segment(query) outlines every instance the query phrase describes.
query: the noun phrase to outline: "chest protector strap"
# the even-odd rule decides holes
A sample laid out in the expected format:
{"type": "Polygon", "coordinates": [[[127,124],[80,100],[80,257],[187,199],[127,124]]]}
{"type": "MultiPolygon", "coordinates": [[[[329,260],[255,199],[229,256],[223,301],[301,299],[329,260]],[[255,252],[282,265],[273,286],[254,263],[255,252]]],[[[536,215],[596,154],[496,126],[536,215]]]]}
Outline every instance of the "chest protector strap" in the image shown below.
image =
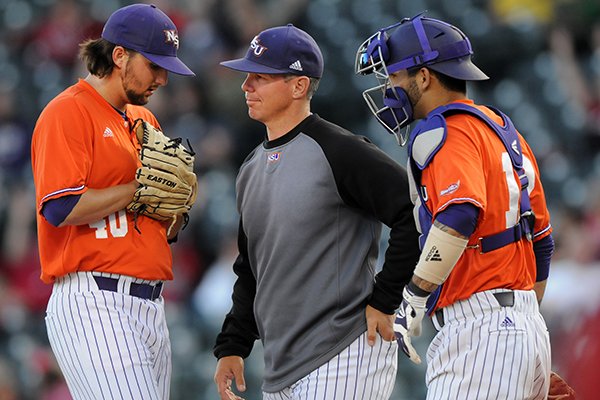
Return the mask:
{"type": "Polygon", "coordinates": [[[421,205],[421,209],[419,213],[420,221],[422,236],[421,240],[424,241],[431,225],[431,219],[428,224],[424,224],[427,216],[431,218],[433,214],[426,206],[426,189],[420,184],[421,172],[430,162],[442,146],[446,137],[446,128],[445,117],[457,113],[468,113],[478,118],[484,122],[493,130],[503,143],[510,157],[513,168],[517,173],[520,181],[521,193],[519,206],[520,210],[519,221],[513,226],[498,233],[479,238],[476,245],[466,248],[479,248],[481,253],[486,253],[518,241],[524,237],[531,241],[533,233],[535,217],[531,209],[529,194],[527,189],[529,184],[523,165],[523,158],[521,146],[516,130],[512,122],[506,115],[496,108],[487,106],[503,119],[502,127],[478,109],[462,103],[454,103],[434,109],[428,117],[416,126],[409,139],[410,169],[414,179],[419,188],[418,192],[421,205]]]}

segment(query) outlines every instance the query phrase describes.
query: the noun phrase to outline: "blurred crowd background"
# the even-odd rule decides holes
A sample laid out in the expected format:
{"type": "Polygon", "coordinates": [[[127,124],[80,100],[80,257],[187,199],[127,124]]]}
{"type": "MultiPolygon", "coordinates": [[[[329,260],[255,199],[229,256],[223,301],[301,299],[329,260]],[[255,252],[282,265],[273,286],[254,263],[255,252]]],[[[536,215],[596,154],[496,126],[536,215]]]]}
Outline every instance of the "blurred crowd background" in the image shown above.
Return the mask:
{"type": "MultiPolygon", "coordinates": [[[[370,115],[360,93],[375,81],[354,76],[353,67],[356,49],[375,30],[428,9],[427,16],[443,19],[462,28],[473,44],[476,62],[492,79],[469,87],[469,95],[480,103],[496,105],[507,113],[531,145],[538,159],[552,217],[556,244],[547,293],[541,308],[550,329],[553,352],[553,368],[573,385],[582,400],[599,399],[596,388],[600,369],[600,126],[600,2],[596,0],[249,0],[154,0],[155,4],[169,15],[178,26],[181,40],[180,57],[197,73],[193,79],[171,75],[169,85],[157,91],[149,104],[168,136],[189,138],[196,153],[200,193],[188,227],[173,246],[175,280],[167,285],[165,294],[173,349],[172,400],[217,399],[212,378],[216,362],[211,350],[225,313],[229,310],[233,277],[231,265],[236,255],[237,216],[234,188],[235,172],[249,151],[264,138],[264,126],[249,119],[240,86],[244,77],[219,66],[221,60],[242,56],[254,35],[265,28],[290,22],[312,34],[323,49],[326,71],[313,102],[313,112],[371,139],[403,165],[407,155],[370,115]]],[[[0,400],[66,400],[70,398],[48,345],[44,322],[45,306],[52,287],[40,283],[36,238],[34,192],[30,163],[30,139],[37,115],[50,99],[87,73],[77,58],[78,44],[83,38],[98,37],[105,20],[115,9],[134,2],[115,0],[0,0],[0,400]]],[[[401,356],[393,400],[424,399],[424,366],[416,366],[401,356]]],[[[247,362],[247,400],[259,400],[262,358],[259,342],[247,362]]],[[[423,355],[434,330],[427,322],[424,338],[416,340],[418,349],[423,355]]]]}

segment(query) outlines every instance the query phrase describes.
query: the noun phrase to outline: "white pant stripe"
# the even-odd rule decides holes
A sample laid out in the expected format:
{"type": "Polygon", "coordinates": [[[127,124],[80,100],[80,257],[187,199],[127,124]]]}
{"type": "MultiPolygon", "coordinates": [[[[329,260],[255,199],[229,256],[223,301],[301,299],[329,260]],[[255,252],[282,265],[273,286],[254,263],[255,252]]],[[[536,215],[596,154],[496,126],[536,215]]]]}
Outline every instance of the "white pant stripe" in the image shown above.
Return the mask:
{"type": "MultiPolygon", "coordinates": [[[[86,308],[89,310],[95,309],[101,329],[102,336],[99,336],[100,332],[97,326],[90,321],[90,325],[92,329],[93,340],[96,345],[94,350],[99,359],[91,361],[95,364],[98,360],[101,367],[101,371],[103,374],[101,381],[106,382],[110,396],[110,398],[115,398],[115,393],[113,393],[113,388],[116,387],[120,390],[117,382],[110,378],[113,378],[113,374],[108,374],[106,368],[112,366],[113,362],[110,349],[114,347],[114,344],[108,343],[106,335],[104,331],[104,325],[106,321],[102,321],[102,316],[96,298],[92,292],[93,305],[91,308],[87,301],[89,300],[84,297],[84,301],[86,302],[86,308]],[[104,349],[109,350],[107,356],[102,354],[104,349]],[[103,348],[102,349],[99,343],[99,338],[101,343],[108,345],[103,348]]],[[[123,398],[123,394],[121,392],[118,397],[123,398]]]]}
{"type": "MultiPolygon", "coordinates": [[[[364,349],[362,348],[363,342],[364,341],[359,340],[357,344],[358,353],[359,357],[359,361],[356,365],[356,369],[354,377],[355,376],[359,376],[360,370],[361,370],[364,358],[364,349]]],[[[354,379],[354,386],[352,394],[353,394],[352,400],[355,400],[358,389],[358,379],[354,379]]],[[[350,357],[350,353],[348,356],[350,357]]]]}
{"type": "MultiPolygon", "coordinates": [[[[77,317],[73,322],[75,325],[77,320],[81,323],[82,333],[83,337],[80,336],[79,341],[79,347],[81,342],[86,344],[89,357],[83,360],[93,363],[91,356],[92,350],[90,347],[90,343],[86,333],[86,327],[88,324],[83,322],[89,322],[83,320],[82,313],[80,309],[79,302],[75,302],[77,309],[77,317]]],[[[88,371],[94,371],[94,376],[97,384],[100,388],[101,385],[96,368],[92,365],[93,366],[84,365],[84,374],[88,371]]],[[[74,357],[76,357],[80,349],[75,349],[74,357]]],[[[103,399],[105,399],[104,392],[99,392],[103,399]]],[[[71,349],[63,349],[63,351],[71,351],[71,349]]],[[[85,310],[90,310],[86,305],[85,310]]],[[[95,335],[88,335],[93,337],[95,340],[95,335]]],[[[68,303],[67,308],[72,306],[68,303]]],[[[66,379],[68,384],[68,379],[66,375],[65,378],[66,379]]],[[[81,300],[85,302],[85,297],[81,300]]],[[[93,330],[93,326],[88,327],[93,330]]],[[[85,353],[81,356],[85,358],[85,353]]],[[[97,342],[95,348],[97,350],[97,342]]],[[[87,381],[90,379],[86,377],[87,381]]],[[[79,281],[78,283],[78,289],[79,287],[79,281]]]]}
{"type": "MultiPolygon", "coordinates": [[[[66,352],[71,360],[76,360],[77,365],[74,366],[75,374],[81,379],[82,385],[88,397],[93,398],[90,387],[86,383],[86,378],[84,375],[84,367],[80,359],[77,354],[83,339],[80,332],[74,329],[74,334],[75,338],[72,338],[72,344],[75,346],[71,348],[67,348],[62,352],[66,352]],[[74,354],[66,349],[75,349],[74,354]],[[81,367],[78,370],[77,366],[81,367]],[[74,342],[75,339],[77,343],[74,342]]],[[[63,323],[64,325],[60,326],[61,331],[63,331],[70,326],[76,326],[76,321],[82,319],[79,317],[76,319],[72,305],[68,305],[66,308],[60,308],[55,305],[57,311],[62,310],[63,316],[65,316],[63,323]],[[67,320],[66,315],[67,308],[69,312],[70,320],[67,320]]],[[[79,315],[79,307],[77,303],[77,315],[79,315]]],[[[65,333],[65,337],[69,337],[69,334],[65,333]]],[[[55,297],[56,301],[58,301],[55,297]]]]}
{"type": "MultiPolygon", "coordinates": [[[[84,383],[83,379],[78,372],[83,368],[80,362],[79,358],[75,357],[70,353],[65,354],[61,353],[57,355],[59,364],[67,366],[70,375],[74,376],[73,389],[81,398],[87,397],[91,397],[84,383]]],[[[68,347],[67,341],[69,341],[71,346],[76,347],[74,345],[76,338],[71,337],[64,332],[63,325],[47,318],[46,321],[49,325],[52,325],[52,329],[60,333],[54,337],[48,337],[52,348],[59,348],[68,347]]],[[[63,319],[66,314],[62,314],[63,319]]],[[[60,319],[60,314],[56,316],[60,319]]]]}
{"type": "Polygon", "coordinates": [[[336,370],[334,386],[335,388],[334,392],[334,396],[337,396],[337,389],[339,378],[340,365],[340,361],[339,357],[337,357],[335,358],[336,362],[336,370]]]}
{"type": "MultiPolygon", "coordinates": [[[[148,353],[146,346],[139,346],[137,343],[134,347],[138,356],[138,360],[140,364],[143,364],[143,360],[149,359],[150,355],[148,353]]],[[[142,387],[146,388],[146,392],[148,396],[151,396],[150,389],[150,383],[153,379],[148,370],[146,368],[140,372],[144,380],[142,387]]],[[[140,317],[142,303],[137,303],[137,318],[133,319],[134,327],[130,324],[132,319],[128,319],[129,323],[130,331],[138,332],[141,329],[138,329],[138,325],[141,325],[141,315],[140,317]]],[[[134,305],[134,302],[131,302],[130,307],[130,315],[136,315],[133,309],[134,305]]],[[[141,332],[139,332],[141,338],[141,332]]]]}
{"type": "MultiPolygon", "coordinates": [[[[131,349],[133,347],[135,348],[134,344],[132,339],[131,339],[126,335],[124,338],[128,356],[132,363],[134,362],[134,358],[131,349]]],[[[137,391],[140,393],[142,392],[142,388],[140,386],[140,378],[138,377],[139,371],[132,369],[133,375],[133,381],[137,387],[137,391]]],[[[121,332],[126,332],[125,328],[123,325],[123,319],[119,311],[119,328],[115,332],[118,330],[121,332]]],[[[111,293],[114,302],[116,307],[115,293],[111,293]]],[[[147,379],[143,376],[144,381],[147,379]]],[[[132,331],[129,328],[128,331],[132,331]]],[[[139,352],[138,354],[138,360],[139,358],[139,352]]]]}
{"type": "Polygon", "coordinates": [[[362,342],[363,346],[362,358],[360,358],[364,361],[365,356],[365,352],[369,352],[369,359],[367,362],[367,375],[365,379],[365,384],[360,386],[360,389],[362,389],[362,395],[359,399],[363,399],[366,397],[367,393],[365,393],[365,389],[366,389],[369,382],[369,377],[368,373],[370,372],[371,366],[371,357],[373,357],[373,348],[365,346],[365,342],[362,342]]]}

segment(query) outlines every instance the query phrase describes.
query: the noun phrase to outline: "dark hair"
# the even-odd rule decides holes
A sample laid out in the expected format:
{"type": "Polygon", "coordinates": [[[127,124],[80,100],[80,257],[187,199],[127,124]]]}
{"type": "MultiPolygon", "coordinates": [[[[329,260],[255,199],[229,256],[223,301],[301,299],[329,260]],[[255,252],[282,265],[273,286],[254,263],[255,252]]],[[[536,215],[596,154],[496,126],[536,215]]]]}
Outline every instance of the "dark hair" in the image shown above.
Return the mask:
{"type": "Polygon", "coordinates": [[[102,78],[111,74],[114,67],[114,64],[112,60],[112,54],[116,45],[101,38],[96,39],[88,39],[79,44],[79,58],[85,62],[87,69],[91,74],[102,78]]]}
{"type": "MultiPolygon", "coordinates": [[[[438,72],[430,68],[428,68],[431,74],[435,76],[443,87],[448,90],[463,93],[467,93],[467,84],[465,80],[460,80],[438,72]]],[[[422,66],[418,68],[410,69],[408,72],[409,76],[415,76],[422,66]]]]}

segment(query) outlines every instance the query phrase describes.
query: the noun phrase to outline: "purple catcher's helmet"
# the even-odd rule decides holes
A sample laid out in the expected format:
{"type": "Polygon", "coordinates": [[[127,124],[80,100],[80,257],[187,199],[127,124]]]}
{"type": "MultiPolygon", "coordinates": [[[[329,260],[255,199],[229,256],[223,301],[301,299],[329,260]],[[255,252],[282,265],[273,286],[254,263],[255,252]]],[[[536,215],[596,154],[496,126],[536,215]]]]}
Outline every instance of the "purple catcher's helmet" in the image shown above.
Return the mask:
{"type": "Polygon", "coordinates": [[[380,84],[362,93],[374,115],[385,128],[396,136],[401,145],[406,144],[406,134],[401,134],[401,129],[413,121],[412,106],[405,92],[392,86],[388,75],[401,70],[419,68],[424,66],[442,74],[461,80],[484,80],[490,78],[471,62],[472,48],[469,40],[463,32],[454,26],[436,19],[424,17],[420,14],[412,18],[406,18],[395,24],[380,30],[366,40],[358,49],[355,65],[355,73],[363,75],[374,73],[380,84]],[[382,94],[384,98],[374,97],[375,92],[382,94]]]}

